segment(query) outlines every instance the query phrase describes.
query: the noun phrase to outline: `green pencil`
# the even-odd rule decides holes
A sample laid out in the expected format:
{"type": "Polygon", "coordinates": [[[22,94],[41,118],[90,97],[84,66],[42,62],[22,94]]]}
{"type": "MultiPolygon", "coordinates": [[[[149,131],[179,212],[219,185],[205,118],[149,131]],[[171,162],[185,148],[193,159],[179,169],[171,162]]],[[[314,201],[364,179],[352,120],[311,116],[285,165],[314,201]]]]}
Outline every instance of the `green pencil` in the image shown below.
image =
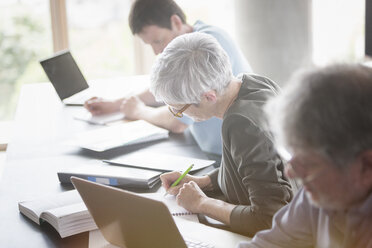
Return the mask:
{"type": "MultiPolygon", "coordinates": [[[[184,171],[182,175],[175,181],[174,180],[173,184],[170,186],[173,187],[177,186],[180,181],[189,173],[192,168],[193,168],[194,164],[191,164],[186,171],[184,171]]],[[[169,193],[167,191],[164,196],[165,196],[169,193]]]]}

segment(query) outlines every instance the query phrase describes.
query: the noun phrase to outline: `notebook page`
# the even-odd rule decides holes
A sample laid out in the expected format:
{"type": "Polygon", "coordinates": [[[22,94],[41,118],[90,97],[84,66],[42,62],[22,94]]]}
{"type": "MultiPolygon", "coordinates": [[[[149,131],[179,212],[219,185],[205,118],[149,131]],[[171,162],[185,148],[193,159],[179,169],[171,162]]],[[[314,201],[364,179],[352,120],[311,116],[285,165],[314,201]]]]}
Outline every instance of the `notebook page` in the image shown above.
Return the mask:
{"type": "Polygon", "coordinates": [[[176,201],[176,197],[172,195],[163,196],[165,195],[161,193],[143,193],[145,194],[140,194],[140,195],[145,197],[163,202],[168,208],[170,212],[173,216],[191,215],[194,214],[188,211],[184,208],[178,205],[176,201]]]}
{"type": "Polygon", "coordinates": [[[156,192],[158,193],[153,193],[141,194],[141,195],[155,200],[162,201],[168,208],[173,217],[177,217],[175,216],[182,218],[182,219],[199,223],[199,219],[197,214],[194,214],[190,212],[184,208],[178,205],[176,201],[176,196],[170,195],[164,196],[164,192],[156,192]]]}

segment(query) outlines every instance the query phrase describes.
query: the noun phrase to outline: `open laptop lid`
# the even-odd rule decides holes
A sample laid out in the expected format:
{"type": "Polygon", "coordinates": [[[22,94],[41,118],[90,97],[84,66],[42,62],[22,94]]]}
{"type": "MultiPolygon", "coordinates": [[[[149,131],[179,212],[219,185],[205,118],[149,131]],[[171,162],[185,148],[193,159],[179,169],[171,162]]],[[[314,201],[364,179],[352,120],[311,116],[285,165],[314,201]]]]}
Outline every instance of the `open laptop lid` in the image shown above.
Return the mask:
{"type": "Polygon", "coordinates": [[[185,248],[187,247],[167,207],[162,202],[150,199],[119,189],[104,185],[99,184],[75,177],[71,177],[72,182],[82,198],[90,213],[93,217],[96,224],[107,241],[117,246],[129,248],[162,248],[166,247],[179,248],[185,248]]]}
{"type": "Polygon", "coordinates": [[[89,86],[88,84],[72,56],[69,50],[65,50],[55,54],[49,58],[40,61],[40,63],[56,91],[61,100],[63,100],[71,96],[88,88],[89,86]]]}

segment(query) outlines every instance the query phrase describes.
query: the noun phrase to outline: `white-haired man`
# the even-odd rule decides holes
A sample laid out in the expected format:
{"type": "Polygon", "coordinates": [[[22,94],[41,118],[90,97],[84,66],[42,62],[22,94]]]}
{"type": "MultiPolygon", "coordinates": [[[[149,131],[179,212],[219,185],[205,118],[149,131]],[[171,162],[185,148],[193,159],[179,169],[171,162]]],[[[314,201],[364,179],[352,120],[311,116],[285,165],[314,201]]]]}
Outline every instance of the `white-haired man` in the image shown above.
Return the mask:
{"type": "Polygon", "coordinates": [[[155,97],[169,106],[169,110],[178,118],[184,113],[197,121],[202,121],[214,117],[222,119],[222,131],[223,149],[222,160],[220,168],[207,175],[199,177],[187,175],[177,187],[169,187],[179,176],[179,172],[164,173],[161,177],[163,185],[170,194],[177,194],[177,202],[191,212],[204,214],[227,224],[232,231],[251,236],[260,230],[269,228],[273,214],[291,200],[292,196],[291,187],[283,173],[284,165],[274,148],[270,134],[263,129],[263,112],[261,108],[268,97],[277,94],[278,88],[276,84],[267,78],[254,75],[244,75],[240,78],[233,77],[228,57],[226,53],[212,36],[200,33],[184,34],[176,38],[168,45],[156,62],[153,69],[150,88],[155,97]],[[227,201],[214,199],[206,196],[204,192],[209,190],[221,190],[227,201]]]}
{"type": "MultiPolygon", "coordinates": [[[[249,72],[253,71],[240,49],[225,31],[217,27],[205,24],[198,20],[193,26],[186,22],[186,16],[182,10],[174,0],[134,0],[129,15],[129,25],[133,35],[137,35],[145,43],[151,46],[156,55],[161,53],[171,40],[180,35],[193,32],[207,33],[215,37],[226,52],[230,58],[233,74],[237,75],[244,72],[249,72]]],[[[112,101],[99,98],[95,98],[91,99],[85,103],[85,107],[94,115],[106,114],[112,112],[119,111],[123,112],[128,119],[140,119],[169,130],[175,133],[182,133],[188,128],[201,149],[208,154],[215,160],[219,160],[222,152],[222,146],[220,133],[221,129],[221,120],[216,118],[212,118],[207,121],[195,123],[188,117],[176,119],[171,115],[165,106],[152,107],[158,105],[153,96],[147,89],[139,95],[128,98],[122,98],[112,101]]]]}
{"type": "Polygon", "coordinates": [[[307,72],[294,78],[293,83],[288,86],[281,95],[271,101],[267,108],[270,124],[280,146],[284,146],[291,156],[287,170],[287,176],[301,180],[304,186],[291,203],[283,208],[274,216],[272,229],[257,233],[252,242],[238,245],[240,248],[257,247],[358,247],[362,248],[372,247],[372,69],[360,65],[335,65],[307,72]]]}

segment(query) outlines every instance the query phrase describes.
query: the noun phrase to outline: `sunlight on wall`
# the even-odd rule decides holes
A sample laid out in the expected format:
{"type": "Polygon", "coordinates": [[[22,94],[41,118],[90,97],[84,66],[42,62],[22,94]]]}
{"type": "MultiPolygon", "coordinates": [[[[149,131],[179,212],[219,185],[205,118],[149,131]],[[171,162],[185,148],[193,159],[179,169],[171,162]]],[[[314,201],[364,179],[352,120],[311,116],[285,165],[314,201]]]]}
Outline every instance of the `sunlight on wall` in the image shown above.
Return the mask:
{"type": "Polygon", "coordinates": [[[365,0],[313,0],[313,60],[315,64],[320,65],[328,64],[332,62],[354,62],[360,60],[364,55],[364,34],[365,0]]]}

